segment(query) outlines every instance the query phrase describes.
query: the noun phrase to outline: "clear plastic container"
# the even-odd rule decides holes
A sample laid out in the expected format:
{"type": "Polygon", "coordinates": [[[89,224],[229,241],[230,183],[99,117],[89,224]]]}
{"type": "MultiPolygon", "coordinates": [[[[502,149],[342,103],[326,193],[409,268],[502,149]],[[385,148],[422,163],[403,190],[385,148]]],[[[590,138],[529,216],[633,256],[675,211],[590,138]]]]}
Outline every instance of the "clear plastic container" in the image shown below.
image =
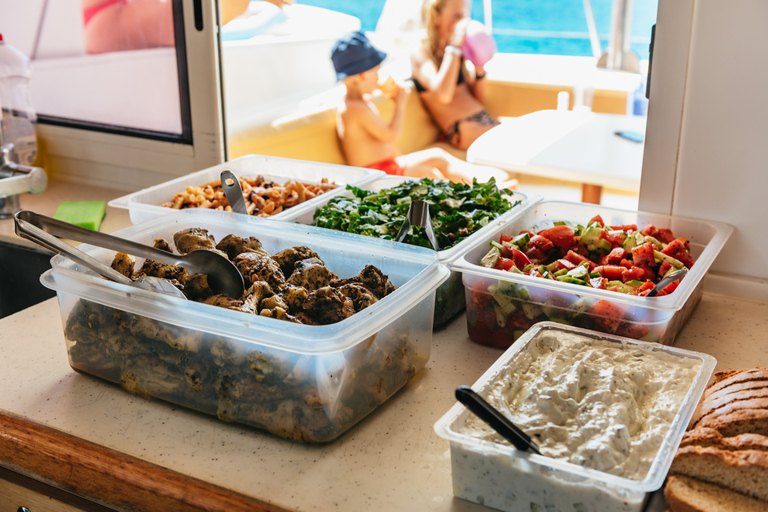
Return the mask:
{"type": "Polygon", "coordinates": [[[29,82],[31,71],[29,58],[16,48],[6,42],[0,33],[0,106],[2,107],[3,137],[3,144],[13,144],[11,159],[16,163],[27,165],[32,165],[37,155],[37,142],[35,128],[37,118],[36,113],[31,101],[29,82]]]}
{"type": "MultiPolygon", "coordinates": [[[[171,200],[176,193],[183,192],[187,186],[198,186],[219,179],[222,170],[229,170],[239,177],[255,177],[260,175],[266,179],[281,184],[293,180],[305,183],[320,183],[324,179],[337,184],[342,188],[347,184],[358,185],[374,179],[385,173],[378,170],[258,155],[248,155],[136,192],[117,198],[108,203],[112,207],[128,209],[132,223],[137,224],[164,215],[174,213],[174,209],[160,206],[171,200]]],[[[294,207],[293,209],[319,203],[327,192],[294,207]]],[[[289,215],[292,209],[287,209],[269,218],[281,219],[289,215]]]]}
{"type": "Polygon", "coordinates": [[[708,355],[594,332],[544,321],[534,326],[512,347],[507,350],[471,387],[483,396],[497,385],[511,364],[527,355],[530,346],[543,334],[571,333],[648,352],[662,352],[681,359],[693,359],[701,363],[696,375],[674,416],[645,477],[637,480],[626,478],[526,451],[520,451],[509,445],[488,441],[463,433],[463,427],[471,413],[461,404],[454,405],[435,425],[435,432],[450,443],[454,495],[501,511],[516,512],[523,510],[564,510],[602,512],[639,512],[642,508],[647,494],[661,487],[689,421],[715,367],[716,360],[708,355]]]}
{"type": "Polygon", "coordinates": [[[451,265],[451,270],[462,272],[467,312],[467,322],[470,338],[477,343],[505,348],[537,322],[548,320],[670,345],[701,299],[705,274],[730,236],[733,228],[723,223],[649,213],[614,209],[590,204],[553,201],[542,201],[528,209],[524,213],[491,234],[451,265]],[[639,229],[649,223],[672,230],[675,236],[689,238],[695,263],[676,290],[669,295],[658,297],[635,296],[482,267],[479,262],[489,249],[491,240],[498,241],[501,234],[516,235],[523,230],[537,231],[551,227],[556,220],[585,223],[598,214],[609,225],[636,224],[639,229]],[[613,309],[614,314],[608,317],[595,310],[613,309]]]}
{"type": "MultiPolygon", "coordinates": [[[[130,392],[171,402],[231,421],[253,426],[298,442],[321,443],[335,439],[395,393],[428,362],[430,351],[435,290],[450,274],[431,251],[375,239],[241,215],[203,210],[184,210],[115,232],[116,236],[151,245],[157,237],[172,241],[172,233],[191,227],[205,228],[218,240],[231,233],[244,237],[256,236],[270,254],[291,246],[306,245],[319,254],[328,268],[342,278],[356,276],[368,263],[379,267],[399,289],[341,322],[319,326],[298,324],[180,299],[104,280],[60,255],[52,259],[52,269],[41,276],[41,283],[57,292],[71,368],[117,383],[130,392]]],[[[109,265],[115,252],[81,245],[88,254],[109,265]]]]}
{"type": "MultiPolygon", "coordinates": [[[[439,251],[439,259],[442,264],[449,265],[467,251],[487,238],[488,234],[523,213],[525,209],[541,200],[541,196],[537,194],[510,191],[510,200],[513,204],[519,201],[518,205],[486,225],[461,242],[450,248],[439,251]]],[[[463,296],[461,274],[457,272],[452,272],[450,278],[436,291],[436,299],[434,323],[435,328],[440,328],[465,308],[463,296]]],[[[352,197],[352,191],[342,190],[334,191],[319,202],[296,208],[281,218],[281,220],[309,225],[313,225],[313,217],[316,210],[323,207],[334,197],[341,194],[352,197]]],[[[389,176],[379,177],[357,186],[364,190],[375,192],[394,187],[408,180],[416,180],[416,178],[389,176]]]]}

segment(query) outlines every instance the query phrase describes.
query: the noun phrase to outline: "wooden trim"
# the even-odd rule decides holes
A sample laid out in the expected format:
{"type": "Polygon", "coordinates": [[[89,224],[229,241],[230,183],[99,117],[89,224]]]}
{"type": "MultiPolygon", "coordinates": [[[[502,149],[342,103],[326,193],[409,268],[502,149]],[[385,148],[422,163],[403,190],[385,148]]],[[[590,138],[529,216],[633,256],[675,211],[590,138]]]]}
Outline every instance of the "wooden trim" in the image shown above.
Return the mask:
{"type": "Polygon", "coordinates": [[[196,511],[249,512],[288,512],[284,508],[219,487],[84,440],[4,411],[0,411],[0,466],[90,500],[120,510],[141,510],[145,512],[196,511]]]}

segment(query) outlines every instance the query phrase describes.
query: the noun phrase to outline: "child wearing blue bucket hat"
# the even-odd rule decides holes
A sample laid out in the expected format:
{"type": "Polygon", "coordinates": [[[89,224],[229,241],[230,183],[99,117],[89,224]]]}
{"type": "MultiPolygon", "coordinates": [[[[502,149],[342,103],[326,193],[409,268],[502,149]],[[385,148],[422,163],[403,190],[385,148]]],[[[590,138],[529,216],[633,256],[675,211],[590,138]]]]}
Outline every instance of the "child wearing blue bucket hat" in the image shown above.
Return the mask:
{"type": "Polygon", "coordinates": [[[343,82],[347,88],[344,103],[337,112],[337,130],[348,165],[384,170],[387,174],[471,182],[475,177],[481,180],[494,176],[493,168],[476,166],[460,160],[439,147],[402,155],[395,146],[404,124],[406,103],[408,92],[405,88],[395,84],[394,90],[387,94],[395,103],[393,116],[388,122],[383,119],[371,98],[376,89],[385,87],[379,85],[379,70],[387,54],[375,48],[362,32],[351,32],[340,38],[333,47],[331,58],[338,80],[343,82]]]}

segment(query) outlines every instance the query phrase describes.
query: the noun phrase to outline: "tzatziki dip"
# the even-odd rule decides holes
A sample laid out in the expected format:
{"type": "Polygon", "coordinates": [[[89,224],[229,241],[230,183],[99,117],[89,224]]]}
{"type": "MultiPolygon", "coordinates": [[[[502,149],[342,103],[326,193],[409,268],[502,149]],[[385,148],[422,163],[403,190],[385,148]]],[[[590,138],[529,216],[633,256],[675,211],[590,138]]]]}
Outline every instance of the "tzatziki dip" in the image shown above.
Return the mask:
{"type": "MultiPolygon", "coordinates": [[[[561,331],[543,331],[530,342],[528,347],[505,367],[481,394],[537,442],[542,455],[633,480],[642,480],[646,475],[672,423],[701,366],[701,361],[691,358],[680,358],[662,351],[644,350],[636,347],[561,331]]],[[[478,438],[505,444],[509,443],[477,417],[470,415],[460,432],[478,438]]]]}

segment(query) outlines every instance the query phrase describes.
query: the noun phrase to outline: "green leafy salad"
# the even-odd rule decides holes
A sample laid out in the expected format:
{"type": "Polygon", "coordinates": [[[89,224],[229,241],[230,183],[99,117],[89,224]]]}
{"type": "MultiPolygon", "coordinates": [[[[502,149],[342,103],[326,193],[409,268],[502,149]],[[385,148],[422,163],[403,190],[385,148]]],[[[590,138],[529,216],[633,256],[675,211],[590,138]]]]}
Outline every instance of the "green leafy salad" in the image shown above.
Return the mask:
{"type": "MultiPolygon", "coordinates": [[[[426,179],[407,181],[397,186],[377,192],[367,191],[347,184],[347,189],[353,191],[354,197],[338,196],[330,200],[326,206],[315,211],[313,224],[316,226],[386,239],[395,238],[405,219],[412,201],[423,200],[428,203],[433,229],[441,250],[447,249],[457,244],[505,212],[518,205],[521,201],[510,202],[508,195],[498,188],[493,178],[486,183],[479,183],[474,178],[472,185],[426,179]]],[[[432,247],[422,226],[412,226],[405,242],[416,246],[432,247]]]]}

